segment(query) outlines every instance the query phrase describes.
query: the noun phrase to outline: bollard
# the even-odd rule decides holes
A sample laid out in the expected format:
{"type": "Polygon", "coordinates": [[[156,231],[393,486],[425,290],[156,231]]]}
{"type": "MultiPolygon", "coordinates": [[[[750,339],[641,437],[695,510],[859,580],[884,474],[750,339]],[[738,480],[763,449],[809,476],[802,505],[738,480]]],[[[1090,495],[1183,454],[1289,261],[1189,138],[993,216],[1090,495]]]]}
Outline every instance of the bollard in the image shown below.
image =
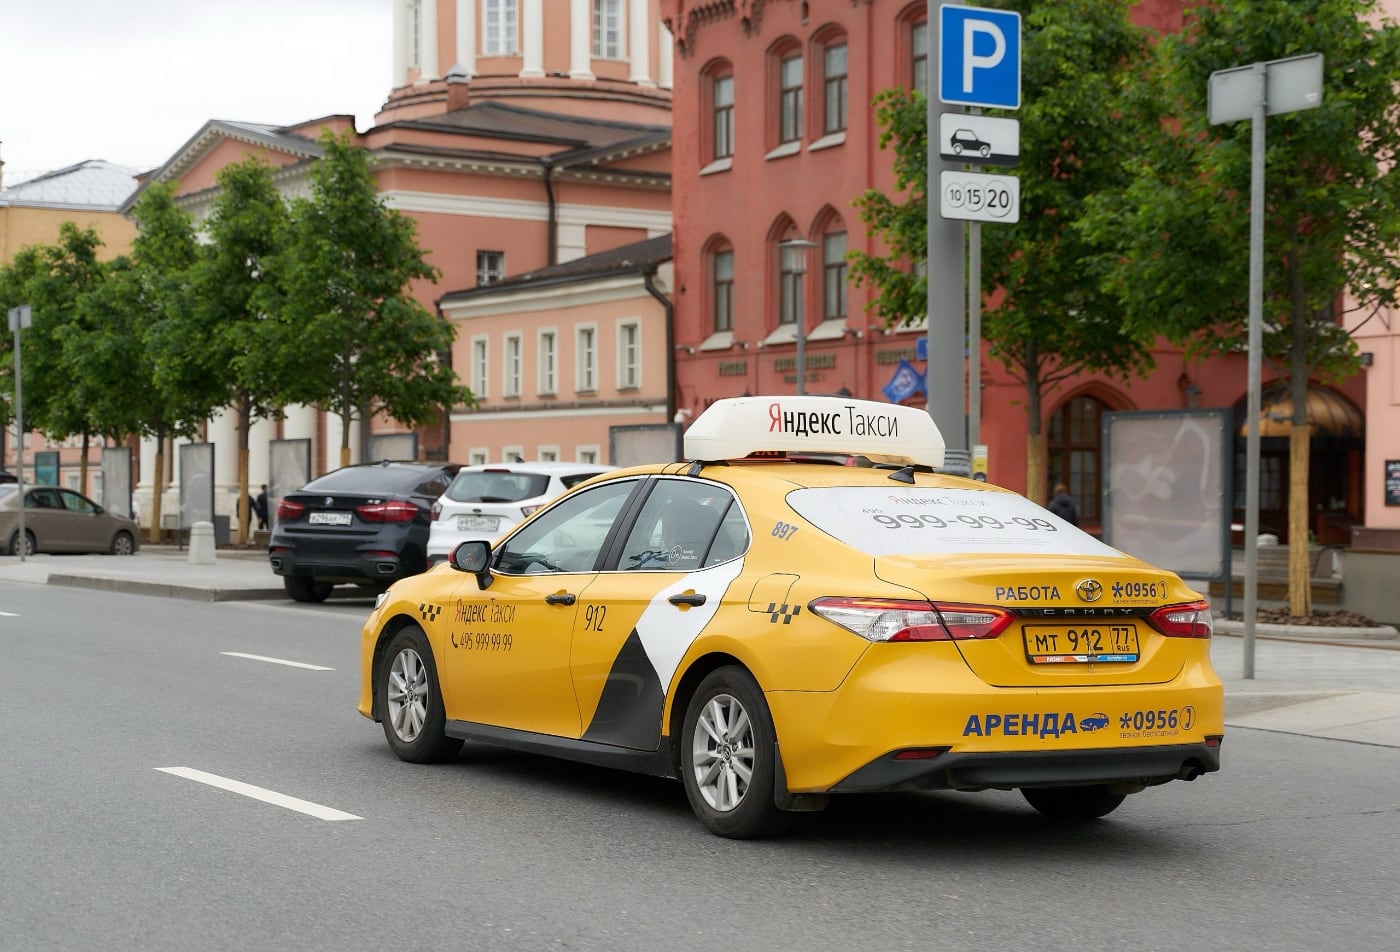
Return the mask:
{"type": "Polygon", "coordinates": [[[215,551],[214,528],[213,523],[201,521],[193,524],[190,529],[188,562],[191,564],[210,565],[215,563],[215,551]]]}

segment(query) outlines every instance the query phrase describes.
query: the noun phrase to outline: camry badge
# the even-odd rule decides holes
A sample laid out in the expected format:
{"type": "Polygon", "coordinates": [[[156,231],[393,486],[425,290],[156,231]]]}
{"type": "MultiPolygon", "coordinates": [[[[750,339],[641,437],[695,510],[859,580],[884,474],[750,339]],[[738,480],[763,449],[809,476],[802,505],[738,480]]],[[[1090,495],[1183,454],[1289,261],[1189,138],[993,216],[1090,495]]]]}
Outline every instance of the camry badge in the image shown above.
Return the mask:
{"type": "Polygon", "coordinates": [[[1085,579],[1078,582],[1076,586],[1076,591],[1081,599],[1086,602],[1093,602],[1098,600],[1103,594],[1103,587],[1100,582],[1094,579],[1085,579]]]}

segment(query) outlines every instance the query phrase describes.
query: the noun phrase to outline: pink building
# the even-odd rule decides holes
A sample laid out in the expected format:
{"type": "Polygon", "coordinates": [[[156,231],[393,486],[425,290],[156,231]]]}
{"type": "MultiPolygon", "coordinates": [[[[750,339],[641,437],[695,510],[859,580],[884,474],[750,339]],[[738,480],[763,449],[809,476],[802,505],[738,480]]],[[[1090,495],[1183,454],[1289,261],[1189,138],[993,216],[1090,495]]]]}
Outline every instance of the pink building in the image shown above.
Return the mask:
{"type": "MultiPolygon", "coordinates": [[[[371,128],[354,138],[372,153],[384,202],[415,219],[420,244],[442,277],[413,291],[430,310],[440,298],[671,233],[669,149],[671,42],[652,0],[416,0],[395,3],[395,71],[386,103],[371,128]]],[[[526,437],[520,427],[490,428],[479,422],[511,400],[489,380],[503,381],[513,341],[522,367],[538,365],[539,334],[521,332],[510,309],[498,320],[482,323],[466,305],[452,360],[464,382],[488,364],[482,410],[450,407],[442,424],[409,433],[389,419],[355,423],[352,460],[411,454],[423,458],[502,458],[507,452],[572,460],[580,450],[607,448],[608,414],[567,414],[566,435],[526,437]]],[[[315,139],[323,129],[354,131],[352,117],[331,116],[284,128],[249,122],[210,121],[147,180],[175,182],[178,201],[200,220],[212,206],[218,169],[255,154],[276,168],[275,181],[288,196],[306,188],[306,171],[321,153],[315,139]]],[[[283,420],[257,422],[250,449],[251,483],[272,482],[273,495],[288,488],[271,477],[276,441],[308,440],[312,450],[308,478],[338,465],[339,421],[308,407],[288,407],[283,420]]],[[[637,320],[639,354],[660,361],[663,332],[650,329],[661,304],[645,291],[638,307],[608,317],[587,308],[570,314],[597,325],[598,373],[612,373],[616,320],[637,320]]],[[[224,413],[208,422],[206,439],[216,444],[216,510],[230,513],[236,500],[236,421],[224,413]]],[[[631,419],[666,422],[666,394],[648,373],[650,392],[624,387],[631,419]]],[[[154,446],[143,445],[138,502],[147,507],[152,493],[154,446]]],[[[577,336],[571,319],[557,321],[560,359],[571,359],[577,336]]],[[[573,405],[584,398],[571,379],[558,397],[531,390],[541,405],[559,399],[573,405]]],[[[609,385],[597,399],[619,400],[609,385]]],[[[657,288],[665,277],[652,272],[647,279],[657,288]]]]}

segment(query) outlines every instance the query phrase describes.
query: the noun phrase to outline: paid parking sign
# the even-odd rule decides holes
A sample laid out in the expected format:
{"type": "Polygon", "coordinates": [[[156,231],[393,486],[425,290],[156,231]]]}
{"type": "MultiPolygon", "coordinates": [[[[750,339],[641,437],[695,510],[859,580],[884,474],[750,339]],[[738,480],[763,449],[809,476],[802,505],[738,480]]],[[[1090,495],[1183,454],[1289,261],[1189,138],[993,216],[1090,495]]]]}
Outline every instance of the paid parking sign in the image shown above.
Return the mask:
{"type": "Polygon", "coordinates": [[[940,45],[938,95],[943,103],[978,107],[1016,109],[1020,106],[1021,17],[1019,13],[942,4],[939,10],[940,45]]]}

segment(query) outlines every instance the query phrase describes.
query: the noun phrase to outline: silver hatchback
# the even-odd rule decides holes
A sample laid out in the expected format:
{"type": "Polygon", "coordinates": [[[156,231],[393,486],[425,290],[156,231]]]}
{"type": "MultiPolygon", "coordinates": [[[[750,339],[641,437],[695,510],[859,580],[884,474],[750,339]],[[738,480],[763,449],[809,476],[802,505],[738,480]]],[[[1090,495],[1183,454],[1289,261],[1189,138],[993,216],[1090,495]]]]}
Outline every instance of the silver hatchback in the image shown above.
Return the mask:
{"type": "Polygon", "coordinates": [[[468,540],[492,540],[513,529],[529,515],[570,488],[598,474],[613,471],[616,467],[596,464],[538,461],[491,464],[463,467],[445,492],[433,506],[427,556],[429,567],[446,561],[457,545],[468,540]]]}

